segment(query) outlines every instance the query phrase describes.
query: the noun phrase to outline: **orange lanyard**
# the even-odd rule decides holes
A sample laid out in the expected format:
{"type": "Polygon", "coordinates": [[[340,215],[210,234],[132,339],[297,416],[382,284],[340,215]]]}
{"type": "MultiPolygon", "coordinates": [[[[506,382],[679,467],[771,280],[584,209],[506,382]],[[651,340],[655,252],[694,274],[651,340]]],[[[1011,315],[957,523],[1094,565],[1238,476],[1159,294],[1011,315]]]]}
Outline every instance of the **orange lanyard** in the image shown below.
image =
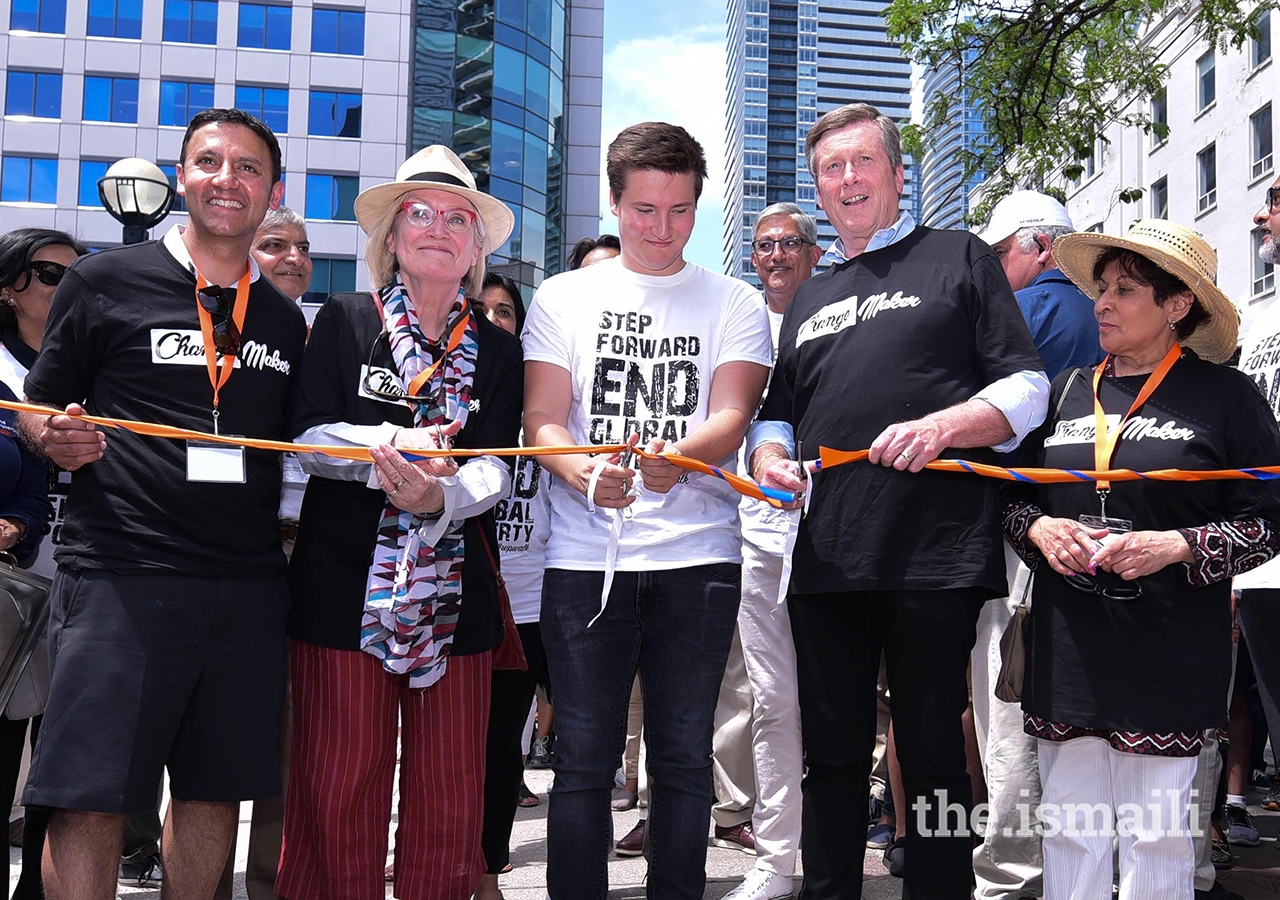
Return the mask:
{"type": "MultiPolygon", "coordinates": [[[[1110,355],[1096,368],[1093,383],[1093,393],[1095,416],[1095,468],[1100,471],[1108,470],[1124,427],[1136,411],[1145,404],[1181,356],[1180,344],[1176,340],[1163,359],[1147,378],[1140,391],[1127,412],[1113,432],[1108,431],[1105,414],[1100,401],[1099,390],[1103,373],[1111,359],[1110,355]]],[[[1110,481],[1099,478],[1095,484],[1103,503],[1105,517],[1105,499],[1110,487],[1110,481]]]]}
{"type": "MultiPolygon", "coordinates": [[[[453,328],[442,356],[414,377],[406,387],[407,396],[415,398],[420,396],[423,388],[431,379],[447,358],[462,342],[470,316],[468,303],[464,301],[463,311],[453,328]]],[[[382,326],[383,334],[388,334],[382,302],[376,293],[371,293],[380,317],[383,321],[382,326]]]]}
{"type": "MultiPolygon", "coordinates": [[[[220,358],[214,344],[212,316],[199,301],[198,292],[211,284],[203,276],[197,273],[197,306],[210,382],[213,389],[213,405],[216,424],[220,388],[229,380],[235,363],[235,355],[220,358]]],[[[231,319],[242,336],[249,295],[251,271],[247,271],[236,285],[236,297],[231,319]]]]}

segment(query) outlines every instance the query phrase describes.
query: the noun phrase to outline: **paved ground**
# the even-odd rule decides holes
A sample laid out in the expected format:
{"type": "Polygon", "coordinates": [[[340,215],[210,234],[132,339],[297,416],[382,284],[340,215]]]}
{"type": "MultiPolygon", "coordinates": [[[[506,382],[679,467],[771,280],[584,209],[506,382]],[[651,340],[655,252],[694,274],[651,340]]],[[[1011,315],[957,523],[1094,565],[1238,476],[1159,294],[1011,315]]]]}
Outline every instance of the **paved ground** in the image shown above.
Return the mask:
{"type": "MultiPolygon", "coordinates": [[[[531,788],[542,796],[544,802],[536,808],[519,811],[512,841],[513,871],[499,882],[508,900],[543,900],[545,892],[545,791],[550,779],[550,772],[529,771],[527,780],[531,788]]],[[[1280,813],[1263,812],[1254,804],[1255,822],[1264,838],[1260,848],[1238,850],[1238,867],[1220,874],[1223,884],[1250,900],[1280,897],[1280,846],[1276,845],[1280,828],[1280,813]]],[[[731,890],[753,864],[754,858],[741,852],[709,847],[706,900],[717,900],[731,890]]],[[[609,866],[610,900],[641,900],[644,896],[644,859],[627,859],[611,856],[609,866]]],[[[896,900],[901,897],[901,880],[889,876],[881,864],[879,851],[867,851],[863,895],[866,900],[896,900]]],[[[239,869],[235,898],[244,898],[243,868],[249,818],[249,805],[242,808],[239,869]]],[[[622,837],[635,823],[639,812],[614,813],[615,836],[622,837]]],[[[121,890],[120,896],[129,900],[159,900],[159,890],[121,890]]],[[[10,849],[10,886],[17,880],[19,851],[10,849]]],[[[1249,797],[1256,805],[1259,795],[1249,797]]]]}

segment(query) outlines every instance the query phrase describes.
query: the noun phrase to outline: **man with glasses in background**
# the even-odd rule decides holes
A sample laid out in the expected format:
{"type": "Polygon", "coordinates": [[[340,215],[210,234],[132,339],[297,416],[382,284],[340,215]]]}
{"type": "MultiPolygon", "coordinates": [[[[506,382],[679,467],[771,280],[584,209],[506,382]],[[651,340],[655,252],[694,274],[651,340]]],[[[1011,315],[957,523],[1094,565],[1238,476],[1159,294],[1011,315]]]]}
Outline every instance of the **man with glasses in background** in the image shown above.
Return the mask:
{"type": "Polygon", "coordinates": [[[172,795],[163,842],[166,895],[212,897],[236,826],[239,800],[279,796],[279,720],[284,671],[284,624],[288,604],[278,522],[281,476],[277,454],[225,445],[154,438],[113,430],[110,438],[76,415],[83,412],[233,435],[287,440],[289,406],[307,332],[301,310],[261,276],[249,253],[258,225],[283,194],[279,143],[264,123],[238,110],[212,109],[196,115],[183,138],[177,176],[190,218],[158,240],[87,256],[70,268],[54,296],[42,350],[24,384],[30,401],[65,409],[67,414],[24,417],[23,428],[57,464],[74,472],[51,600],[51,693],[23,802],[53,809],[43,867],[44,892],[48,898],[114,898],[123,823],[128,813],[152,808],[166,766],[172,795]]]}
{"type": "MultiPolygon", "coordinates": [[[[794,643],[787,611],[779,605],[786,537],[797,514],[746,498],[739,504],[742,533],[742,595],[735,636],[720,691],[714,740],[715,824],[713,844],[732,849],[756,850],[757,864],[725,900],[770,900],[792,896],[800,830],[800,779],[803,768],[794,643]]],[[[751,258],[766,299],[775,356],[783,315],[798,287],[810,277],[820,257],[816,221],[793,202],[770,204],[756,216],[751,258]]]]}

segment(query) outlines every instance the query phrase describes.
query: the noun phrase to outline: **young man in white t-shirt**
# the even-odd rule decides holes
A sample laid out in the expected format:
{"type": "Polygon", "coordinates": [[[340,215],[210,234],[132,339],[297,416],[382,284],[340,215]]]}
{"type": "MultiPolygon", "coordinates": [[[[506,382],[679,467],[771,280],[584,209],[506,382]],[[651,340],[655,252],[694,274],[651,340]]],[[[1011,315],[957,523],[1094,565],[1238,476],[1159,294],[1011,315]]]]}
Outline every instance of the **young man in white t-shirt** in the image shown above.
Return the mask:
{"type": "MultiPolygon", "coordinates": [[[[624,741],[627,702],[637,668],[644,686],[651,797],[649,816],[650,893],[658,897],[701,898],[704,892],[713,717],[739,604],[741,557],[736,495],[723,480],[683,473],[668,462],[641,460],[634,470],[615,455],[544,457],[553,479],[542,618],[543,635],[556,696],[557,759],[548,820],[548,887],[552,898],[603,898],[606,892],[612,779],[624,741]],[[612,573],[606,605],[601,598],[612,573]]],[[[684,261],[706,166],[701,146],[682,128],[662,123],[645,123],[625,129],[609,147],[607,162],[611,209],[618,216],[621,257],[546,280],[535,295],[524,334],[526,369],[525,435],[532,445],[615,444],[636,438],[648,451],[685,454],[730,469],[762,392],[772,358],[768,316],[761,294],[743,283],[684,261]]]]}

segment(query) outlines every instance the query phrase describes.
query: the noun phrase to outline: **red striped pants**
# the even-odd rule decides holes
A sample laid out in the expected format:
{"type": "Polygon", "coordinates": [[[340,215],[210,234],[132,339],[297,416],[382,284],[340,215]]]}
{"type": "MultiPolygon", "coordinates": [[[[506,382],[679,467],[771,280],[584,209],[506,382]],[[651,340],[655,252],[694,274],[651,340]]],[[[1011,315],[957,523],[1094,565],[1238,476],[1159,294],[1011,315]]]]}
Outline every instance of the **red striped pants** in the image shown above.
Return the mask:
{"type": "Polygon", "coordinates": [[[363,652],[335,650],[293,641],[291,655],[294,723],[281,864],[275,890],[289,900],[382,900],[396,750],[397,723],[401,724],[400,797],[395,860],[395,897],[405,900],[468,900],[485,870],[481,841],[485,748],[491,676],[491,653],[449,658],[446,676],[428,689],[410,689],[407,677],[388,674],[377,659],[363,652]]]}

